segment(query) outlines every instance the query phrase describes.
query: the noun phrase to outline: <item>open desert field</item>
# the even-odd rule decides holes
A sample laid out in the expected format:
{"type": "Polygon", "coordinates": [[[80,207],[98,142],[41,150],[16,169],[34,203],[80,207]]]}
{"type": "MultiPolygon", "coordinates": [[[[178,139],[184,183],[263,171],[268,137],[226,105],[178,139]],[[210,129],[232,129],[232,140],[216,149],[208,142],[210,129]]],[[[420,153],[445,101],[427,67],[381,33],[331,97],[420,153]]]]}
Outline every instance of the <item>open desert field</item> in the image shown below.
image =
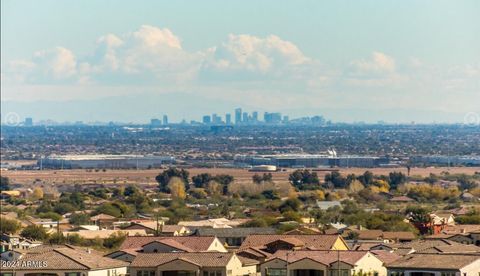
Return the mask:
{"type": "MultiPolygon", "coordinates": [[[[96,183],[115,184],[113,183],[126,184],[134,183],[141,184],[155,184],[155,176],[159,174],[161,170],[152,169],[150,170],[106,170],[108,171],[80,170],[52,170],[2,171],[1,175],[10,178],[13,183],[22,184],[30,184],[37,181],[48,183],[81,184],[96,183]]],[[[209,168],[192,168],[188,170],[191,176],[202,173],[219,174],[231,174],[238,182],[250,181],[252,176],[256,173],[243,169],[209,168]]],[[[428,176],[430,173],[439,174],[445,170],[453,174],[458,173],[473,174],[480,171],[480,167],[453,167],[449,168],[443,167],[431,167],[427,168],[412,168],[410,175],[428,176]]],[[[407,168],[346,168],[338,170],[343,174],[361,174],[368,169],[375,174],[386,175],[393,171],[400,171],[406,174],[407,168]]],[[[288,181],[288,176],[294,169],[285,169],[287,170],[272,173],[274,181],[288,181]]],[[[321,180],[328,171],[320,169],[317,173],[321,180]]]]}

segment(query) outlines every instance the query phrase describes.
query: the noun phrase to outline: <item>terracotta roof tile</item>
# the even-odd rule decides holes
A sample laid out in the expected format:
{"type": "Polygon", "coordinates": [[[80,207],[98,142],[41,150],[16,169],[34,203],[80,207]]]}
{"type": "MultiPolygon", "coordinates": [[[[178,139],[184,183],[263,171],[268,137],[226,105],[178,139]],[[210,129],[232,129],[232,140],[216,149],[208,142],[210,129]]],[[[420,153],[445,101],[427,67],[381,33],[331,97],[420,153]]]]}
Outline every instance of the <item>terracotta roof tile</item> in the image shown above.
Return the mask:
{"type": "Polygon", "coordinates": [[[176,260],[183,260],[197,265],[201,267],[219,267],[226,266],[230,261],[234,253],[203,252],[201,253],[141,253],[137,255],[129,267],[156,267],[163,264],[176,260]]]}
{"type": "Polygon", "coordinates": [[[294,238],[304,243],[306,247],[313,249],[320,250],[328,250],[332,248],[339,237],[338,235],[249,235],[244,241],[240,247],[240,250],[245,249],[252,247],[260,248],[272,242],[288,238],[289,239],[294,238]]]}
{"type": "Polygon", "coordinates": [[[137,237],[133,236],[131,237],[127,237],[120,247],[120,250],[127,249],[134,249],[139,250],[145,245],[155,241],[159,241],[167,239],[174,241],[186,247],[192,249],[190,250],[200,252],[203,251],[207,251],[211,244],[215,241],[216,237],[207,237],[187,236],[165,237],[154,237],[150,236],[144,237],[137,237]]]}
{"type": "Polygon", "coordinates": [[[423,269],[460,269],[476,261],[480,260],[480,255],[453,254],[410,254],[398,260],[387,265],[388,268],[400,268],[423,269]]]}

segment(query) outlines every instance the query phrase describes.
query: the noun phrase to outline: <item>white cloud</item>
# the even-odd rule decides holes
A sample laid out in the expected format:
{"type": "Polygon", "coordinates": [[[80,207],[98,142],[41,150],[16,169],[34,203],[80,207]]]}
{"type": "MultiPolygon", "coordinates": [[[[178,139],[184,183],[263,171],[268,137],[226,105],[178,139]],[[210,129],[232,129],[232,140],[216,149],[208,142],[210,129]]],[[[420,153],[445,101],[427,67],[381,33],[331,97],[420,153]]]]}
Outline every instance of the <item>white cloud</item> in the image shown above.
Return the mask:
{"type": "Polygon", "coordinates": [[[385,72],[389,73],[395,71],[395,60],[391,57],[383,53],[379,52],[373,52],[371,59],[366,60],[364,59],[353,61],[351,64],[355,69],[362,73],[385,73],[385,72]]]}
{"type": "Polygon", "coordinates": [[[282,69],[288,66],[294,66],[304,64],[309,60],[299,49],[296,45],[289,41],[283,40],[277,36],[271,35],[264,38],[260,38],[255,36],[244,34],[238,35],[230,34],[227,41],[223,43],[218,47],[211,48],[209,52],[210,58],[204,65],[204,67],[220,71],[235,70],[244,70],[254,72],[267,73],[278,69],[282,69]]]}
{"type": "Polygon", "coordinates": [[[34,54],[34,61],[41,70],[45,73],[51,75],[56,79],[68,78],[74,75],[77,71],[77,63],[76,58],[72,51],[68,49],[61,47],[56,47],[55,49],[39,51],[34,54]]]}

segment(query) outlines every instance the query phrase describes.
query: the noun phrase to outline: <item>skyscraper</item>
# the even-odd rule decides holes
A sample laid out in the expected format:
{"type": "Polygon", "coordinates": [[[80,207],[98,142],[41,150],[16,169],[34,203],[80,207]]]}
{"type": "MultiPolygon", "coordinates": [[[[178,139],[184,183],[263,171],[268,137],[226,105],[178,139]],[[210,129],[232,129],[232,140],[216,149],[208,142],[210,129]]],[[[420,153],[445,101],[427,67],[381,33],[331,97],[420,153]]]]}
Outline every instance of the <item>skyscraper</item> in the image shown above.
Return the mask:
{"type": "Polygon", "coordinates": [[[229,125],[232,123],[231,120],[231,115],[232,114],[228,113],[225,115],[226,124],[229,125]]]}
{"type": "Polygon", "coordinates": [[[168,120],[168,116],[167,115],[163,115],[163,125],[168,125],[169,124],[168,120]]]}
{"type": "Polygon", "coordinates": [[[205,124],[210,124],[211,122],[211,116],[207,115],[205,115],[204,117],[203,115],[202,122],[205,124]]]}
{"type": "Polygon", "coordinates": [[[159,119],[153,118],[152,120],[151,118],[150,125],[154,127],[159,126],[161,125],[161,121],[159,119]]]}
{"type": "Polygon", "coordinates": [[[25,122],[24,123],[25,126],[33,126],[33,119],[29,117],[27,118],[25,118],[25,122]]]}
{"type": "Polygon", "coordinates": [[[242,122],[242,110],[241,108],[237,108],[236,110],[235,108],[235,124],[238,124],[242,122]]]}
{"type": "Polygon", "coordinates": [[[254,122],[258,122],[258,112],[257,111],[253,111],[252,114],[252,121],[254,122]]]}
{"type": "Polygon", "coordinates": [[[264,115],[264,121],[267,123],[271,124],[280,123],[282,119],[281,113],[273,113],[265,112],[264,115]]]}
{"type": "Polygon", "coordinates": [[[249,121],[249,117],[247,112],[243,112],[242,118],[242,122],[244,123],[248,123],[249,121]]]}
{"type": "Polygon", "coordinates": [[[221,124],[222,122],[222,120],[220,116],[219,116],[215,113],[216,114],[212,114],[212,123],[217,124],[221,124]]]}

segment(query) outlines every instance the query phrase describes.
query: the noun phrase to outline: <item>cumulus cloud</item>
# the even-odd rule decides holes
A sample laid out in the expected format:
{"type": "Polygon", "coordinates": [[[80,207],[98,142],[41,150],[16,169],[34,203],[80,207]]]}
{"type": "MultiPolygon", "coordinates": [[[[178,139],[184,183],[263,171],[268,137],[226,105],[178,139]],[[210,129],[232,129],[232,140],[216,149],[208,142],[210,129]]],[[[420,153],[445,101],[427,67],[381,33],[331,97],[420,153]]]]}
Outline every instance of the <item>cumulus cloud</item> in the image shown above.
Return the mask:
{"type": "Polygon", "coordinates": [[[76,58],[72,51],[63,47],[56,47],[55,49],[39,51],[34,54],[34,61],[37,66],[46,74],[52,75],[54,78],[59,79],[73,76],[77,71],[77,63],[76,58]]]}
{"type": "Polygon", "coordinates": [[[393,85],[403,81],[405,77],[398,73],[395,59],[387,54],[380,52],[374,51],[369,59],[361,59],[352,61],[347,69],[346,69],[343,77],[348,84],[357,86],[378,86],[393,85]]]}
{"type": "Polygon", "coordinates": [[[304,64],[309,60],[300,50],[296,45],[289,41],[283,40],[277,36],[273,35],[262,38],[245,34],[238,35],[230,34],[227,41],[223,43],[218,47],[211,48],[209,52],[210,57],[204,65],[204,69],[212,69],[220,72],[225,71],[239,71],[243,70],[251,72],[266,73],[279,69],[283,69],[288,66],[294,66],[304,64]]]}
{"type": "Polygon", "coordinates": [[[359,71],[364,72],[391,72],[395,71],[395,60],[389,56],[384,53],[378,52],[373,52],[371,59],[367,59],[357,60],[352,62],[352,66],[359,71]]]}

